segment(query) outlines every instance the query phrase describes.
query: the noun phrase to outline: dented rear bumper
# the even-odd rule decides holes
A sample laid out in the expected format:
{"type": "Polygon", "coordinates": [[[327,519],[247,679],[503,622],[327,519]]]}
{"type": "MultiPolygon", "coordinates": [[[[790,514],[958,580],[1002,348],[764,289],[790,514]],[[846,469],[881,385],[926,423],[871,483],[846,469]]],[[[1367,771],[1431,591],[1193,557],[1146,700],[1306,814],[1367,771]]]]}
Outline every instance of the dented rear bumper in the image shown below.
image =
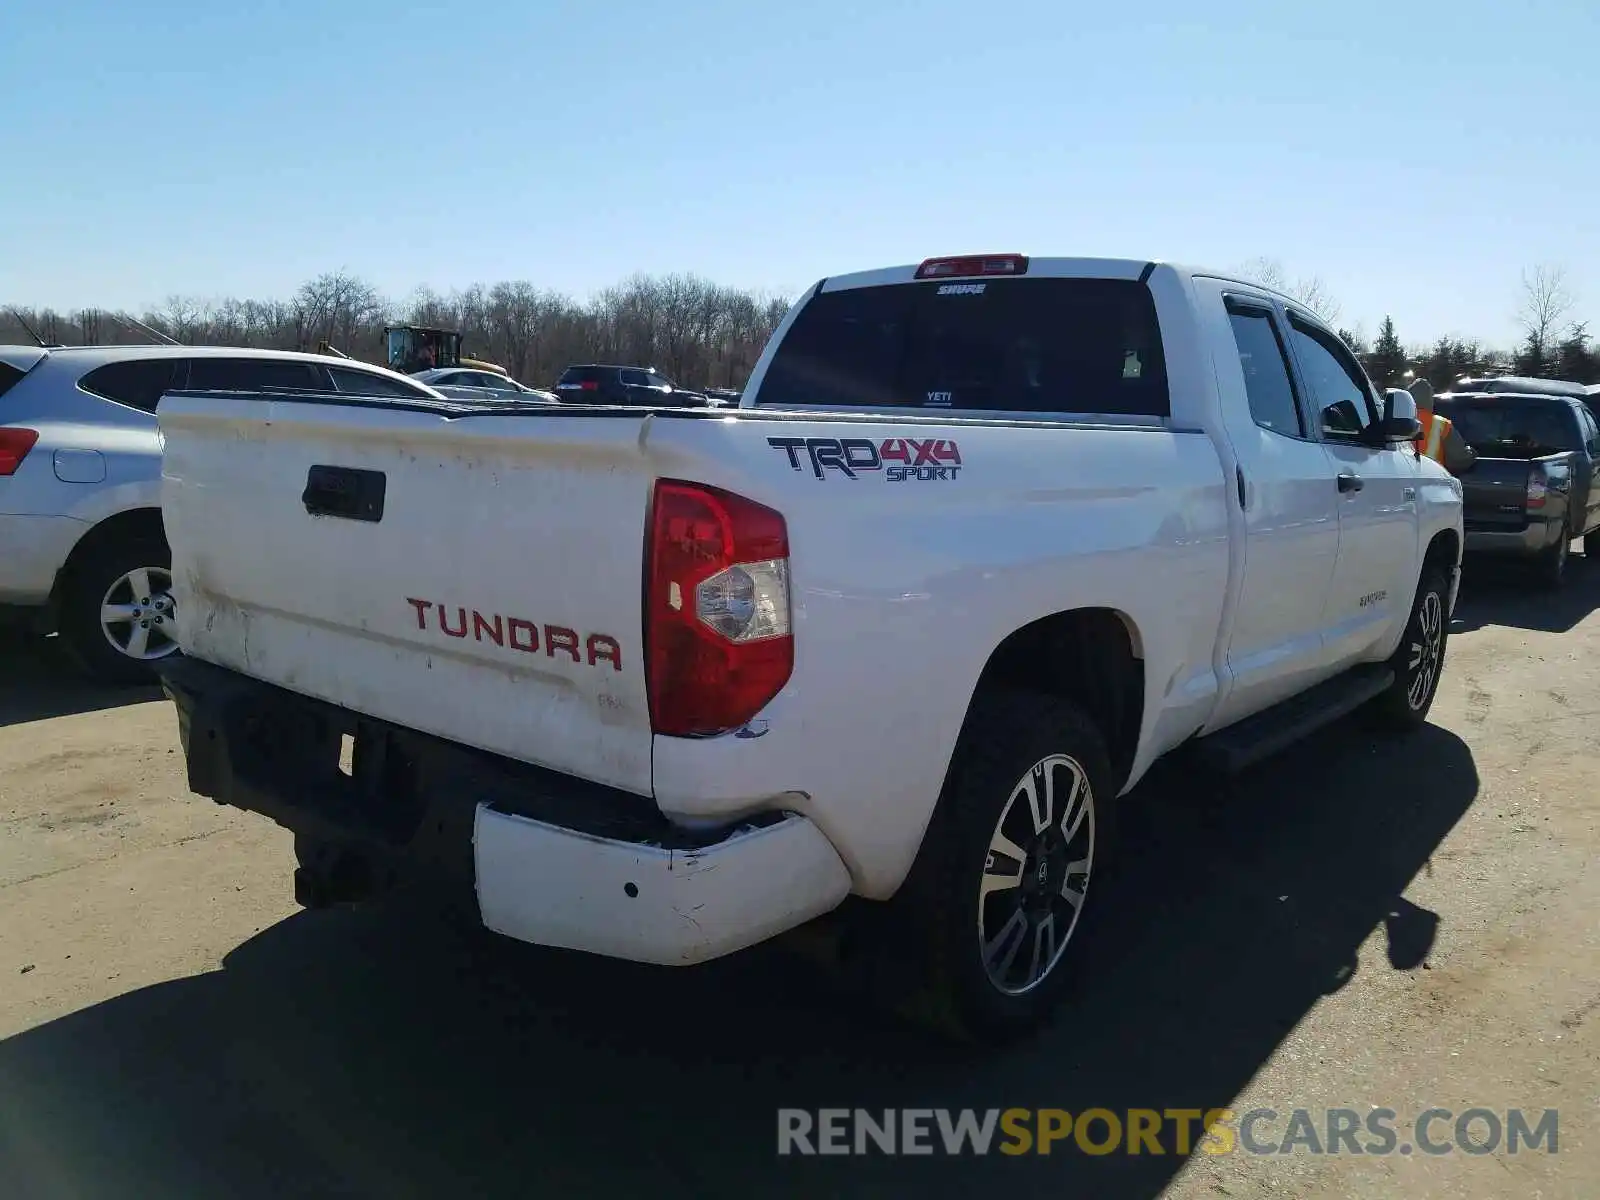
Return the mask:
{"type": "Polygon", "coordinates": [[[221,803],[264,814],[293,832],[358,853],[371,878],[384,884],[430,884],[472,896],[486,928],[519,940],[662,965],[690,965],[748,947],[833,909],[848,895],[851,879],[837,852],[812,822],[795,814],[772,813],[730,829],[692,833],[670,823],[649,799],[452,743],[314,700],[192,658],[177,657],[162,665],[163,688],[176,706],[191,790],[221,803]],[[355,750],[348,773],[339,766],[347,740],[355,750]]]}
{"type": "Polygon", "coordinates": [[[792,813],[771,824],[738,831],[718,842],[690,849],[675,849],[586,836],[542,822],[479,806],[475,842],[477,898],[486,928],[525,941],[663,965],[687,965],[715,958],[770,938],[837,907],[850,891],[850,877],[837,853],[813,823],[792,813]]]}

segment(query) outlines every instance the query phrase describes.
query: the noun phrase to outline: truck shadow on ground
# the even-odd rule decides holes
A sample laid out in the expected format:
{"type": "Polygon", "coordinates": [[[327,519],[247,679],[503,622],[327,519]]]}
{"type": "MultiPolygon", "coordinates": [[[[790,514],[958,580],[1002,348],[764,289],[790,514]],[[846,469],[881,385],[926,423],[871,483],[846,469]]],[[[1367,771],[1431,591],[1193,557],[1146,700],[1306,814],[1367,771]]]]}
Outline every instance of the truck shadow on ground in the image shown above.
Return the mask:
{"type": "Polygon", "coordinates": [[[1600,607],[1600,561],[1591,561],[1587,555],[1576,553],[1570,558],[1567,581],[1559,591],[1544,591],[1528,565],[1518,560],[1467,559],[1451,633],[1469,632],[1489,626],[1496,626],[1554,633],[1568,632],[1600,607]]]}
{"type": "Polygon", "coordinates": [[[987,1056],[956,1053],[859,1007],[799,958],[766,948],[688,972],[660,971],[417,928],[388,908],[296,915],[237,947],[221,971],[124,995],[0,1042],[0,1157],[9,1187],[24,1196],[521,1196],[531,1194],[734,1196],[901,1194],[965,1196],[996,1185],[1012,1196],[1157,1197],[1183,1165],[1181,1157],[1086,1156],[1067,1145],[1048,1157],[777,1159],[778,1107],[1220,1107],[1233,1099],[1318,1000],[1358,972],[1416,968],[1428,952],[1438,918],[1399,898],[1479,792],[1469,747],[1437,726],[1406,740],[1378,742],[1343,724],[1240,782],[1229,796],[1202,796],[1177,766],[1160,772],[1125,802],[1123,868],[1101,884],[1104,920],[1081,949],[1082,995],[1038,1040],[987,1056]],[[1389,952],[1356,961],[1363,940],[1383,925],[1389,952]]]}
{"type": "Polygon", "coordinates": [[[156,686],[141,687],[112,686],[89,681],[76,669],[54,638],[46,638],[11,629],[0,630],[0,727],[135,704],[159,698],[161,692],[156,686]]]}

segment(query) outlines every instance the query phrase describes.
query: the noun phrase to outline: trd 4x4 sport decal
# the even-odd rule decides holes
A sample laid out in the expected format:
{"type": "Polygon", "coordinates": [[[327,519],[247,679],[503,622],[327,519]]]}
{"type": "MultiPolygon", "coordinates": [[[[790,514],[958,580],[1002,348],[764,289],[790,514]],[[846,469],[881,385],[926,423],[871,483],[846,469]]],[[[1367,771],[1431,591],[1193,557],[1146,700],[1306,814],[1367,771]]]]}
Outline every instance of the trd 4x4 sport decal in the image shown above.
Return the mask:
{"type": "Polygon", "coordinates": [[[863,438],[767,438],[769,445],[786,453],[792,470],[801,471],[808,464],[816,479],[822,480],[831,469],[853,480],[863,475],[881,471],[890,482],[949,480],[956,479],[963,464],[956,441],[948,439],[910,439],[892,438],[879,441],[863,438]]]}

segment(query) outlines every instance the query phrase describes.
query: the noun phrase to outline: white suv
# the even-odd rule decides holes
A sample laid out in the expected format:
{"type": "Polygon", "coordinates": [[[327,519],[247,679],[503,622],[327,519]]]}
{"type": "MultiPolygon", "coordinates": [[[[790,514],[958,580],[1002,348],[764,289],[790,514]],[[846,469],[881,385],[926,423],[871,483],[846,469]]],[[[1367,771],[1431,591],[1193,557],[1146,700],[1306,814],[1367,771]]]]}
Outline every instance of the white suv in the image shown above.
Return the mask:
{"type": "Polygon", "coordinates": [[[389,398],[440,398],[440,393],[424,384],[383,368],[308,353],[181,346],[127,346],[52,348],[0,346],[0,615],[18,618],[44,632],[57,631],[75,659],[92,675],[111,682],[152,681],[154,663],[175,652],[176,613],[171,596],[170,558],[159,509],[162,446],[154,412],[161,395],[173,389],[342,392],[389,398]]]}

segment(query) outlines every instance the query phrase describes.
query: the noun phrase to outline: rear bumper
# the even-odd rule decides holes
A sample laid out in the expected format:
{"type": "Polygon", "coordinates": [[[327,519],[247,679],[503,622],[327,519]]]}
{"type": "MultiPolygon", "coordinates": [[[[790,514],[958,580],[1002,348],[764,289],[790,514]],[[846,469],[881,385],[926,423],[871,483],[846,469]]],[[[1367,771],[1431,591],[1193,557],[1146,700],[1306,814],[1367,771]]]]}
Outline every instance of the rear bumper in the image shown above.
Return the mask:
{"type": "Polygon", "coordinates": [[[796,814],[769,813],[730,830],[693,834],[671,825],[647,799],[456,745],[309,699],[188,657],[163,664],[163,687],[176,706],[191,790],[221,803],[264,814],[294,832],[356,850],[376,879],[434,884],[473,897],[485,927],[518,940],[663,965],[690,965],[743,949],[827,912],[841,903],[850,890],[850,874],[816,825],[796,814]],[[354,768],[348,776],[339,769],[340,746],[347,736],[355,742],[354,768]]]}
{"type": "Polygon", "coordinates": [[[687,965],[715,958],[765,940],[836,907],[849,892],[850,878],[839,856],[813,823],[790,813],[775,823],[737,832],[716,843],[691,849],[677,849],[585,836],[563,828],[479,805],[476,811],[475,860],[479,912],[486,928],[525,941],[663,965],[687,965]]]}
{"type": "Polygon", "coordinates": [[[1555,545],[1565,531],[1565,515],[1553,517],[1532,518],[1524,529],[1513,531],[1474,529],[1469,526],[1465,531],[1464,546],[1466,553],[1511,556],[1535,556],[1555,545]]]}

